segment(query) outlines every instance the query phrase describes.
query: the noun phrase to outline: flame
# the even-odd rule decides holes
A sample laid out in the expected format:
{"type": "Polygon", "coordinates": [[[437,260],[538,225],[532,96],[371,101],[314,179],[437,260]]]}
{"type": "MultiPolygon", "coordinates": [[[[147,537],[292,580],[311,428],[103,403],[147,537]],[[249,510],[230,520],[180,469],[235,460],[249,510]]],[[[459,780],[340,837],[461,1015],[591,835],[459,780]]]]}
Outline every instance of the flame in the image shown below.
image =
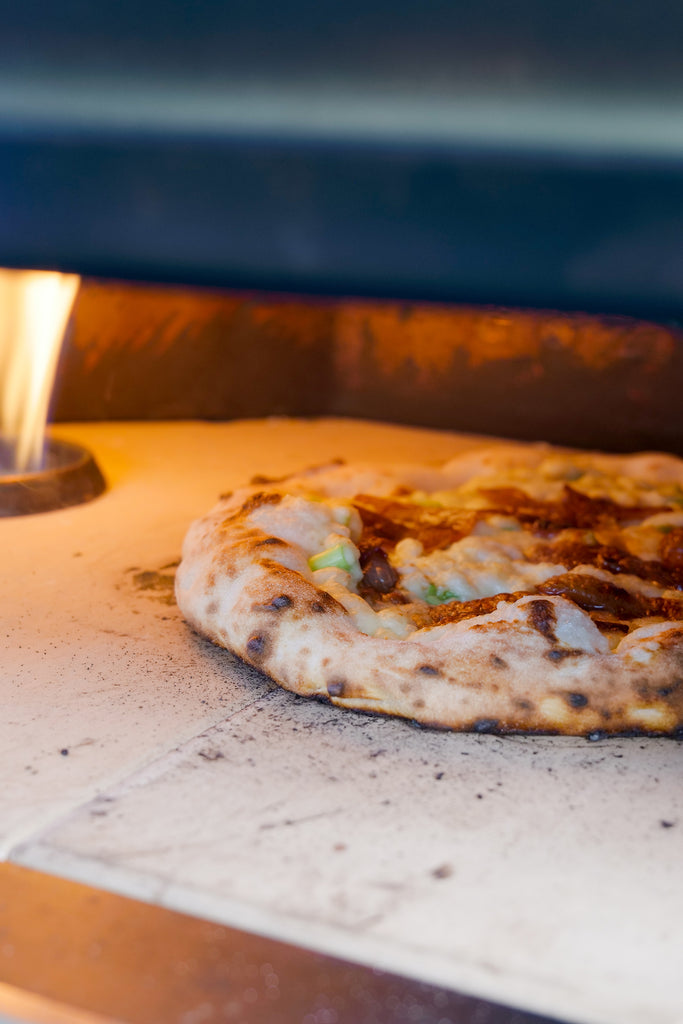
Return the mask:
{"type": "Polygon", "coordinates": [[[43,463],[45,432],[49,405],[61,343],[80,281],[78,276],[51,272],[0,270],[0,431],[3,439],[13,452],[15,471],[22,472],[40,469],[43,463]]]}

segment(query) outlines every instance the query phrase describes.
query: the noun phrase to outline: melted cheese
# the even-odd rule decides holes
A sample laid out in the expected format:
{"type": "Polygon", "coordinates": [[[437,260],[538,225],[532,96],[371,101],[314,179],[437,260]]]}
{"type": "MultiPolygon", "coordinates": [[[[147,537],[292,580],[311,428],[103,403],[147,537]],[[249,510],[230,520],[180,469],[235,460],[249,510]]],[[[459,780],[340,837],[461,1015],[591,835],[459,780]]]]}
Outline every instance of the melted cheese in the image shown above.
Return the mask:
{"type": "MultiPolygon", "coordinates": [[[[456,475],[446,466],[437,478],[446,488],[413,491],[403,500],[427,507],[482,508],[490,504],[480,490],[502,487],[516,487],[538,500],[561,500],[566,483],[590,497],[610,499],[623,505],[652,506],[654,514],[643,521],[617,528],[615,537],[599,536],[599,543],[619,542],[637,557],[656,558],[663,527],[683,526],[683,511],[656,511],[669,502],[676,502],[678,485],[669,479],[670,469],[667,457],[643,456],[643,474],[651,474],[646,481],[620,472],[621,457],[546,454],[540,453],[536,465],[497,465],[494,471],[475,455],[463,476],[463,461],[458,459],[456,475]]],[[[493,514],[477,522],[471,534],[444,548],[425,553],[419,539],[403,538],[389,554],[390,563],[399,576],[398,587],[418,602],[466,601],[522,591],[532,591],[540,584],[568,570],[560,561],[534,561],[527,556],[540,539],[510,515],[493,514]]],[[[363,527],[358,513],[352,506],[343,470],[334,486],[325,486],[327,497],[311,494],[309,481],[307,493],[286,495],[279,504],[259,506],[250,517],[255,525],[300,548],[309,560],[342,542],[349,559],[349,570],[335,567],[308,570],[309,579],[343,605],[361,632],[375,636],[407,637],[416,630],[408,607],[399,604],[376,610],[357,592],[362,576],[357,545],[363,527]]],[[[651,595],[664,593],[661,589],[629,575],[616,577],[588,565],[571,570],[598,576],[634,592],[651,595]]],[[[369,490],[391,494],[393,489],[383,480],[380,485],[368,477],[369,490]]],[[[577,608],[575,613],[595,630],[589,615],[577,608]]],[[[645,647],[636,657],[649,656],[645,647]]]]}

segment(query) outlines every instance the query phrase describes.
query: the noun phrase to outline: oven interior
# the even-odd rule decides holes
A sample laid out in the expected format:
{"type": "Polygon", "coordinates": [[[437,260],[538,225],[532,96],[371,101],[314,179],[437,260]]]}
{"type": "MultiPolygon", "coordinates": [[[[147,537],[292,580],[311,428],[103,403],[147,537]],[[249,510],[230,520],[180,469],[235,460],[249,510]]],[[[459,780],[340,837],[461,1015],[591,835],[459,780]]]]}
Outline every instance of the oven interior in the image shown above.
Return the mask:
{"type": "Polygon", "coordinates": [[[491,435],[615,451],[658,448],[683,455],[681,189],[679,6],[625,3],[617,21],[605,4],[570,12],[556,4],[474,5],[351,4],[343,15],[298,1],[279,14],[268,5],[119,4],[117,16],[72,1],[37,17],[31,2],[3,12],[0,117],[0,264],[83,274],[61,355],[52,406],[53,436],[91,450],[107,482],[106,492],[85,505],[2,519],[4,652],[0,816],[0,1010],[28,1020],[303,1022],[310,1024],[532,1022],[535,1014],[576,1024],[674,1024],[680,1017],[681,744],[665,739],[518,737],[440,733],[303,701],[190,632],[173,602],[173,576],[185,530],[221,493],[259,473],[275,476],[334,458],[440,461],[491,435]]]}

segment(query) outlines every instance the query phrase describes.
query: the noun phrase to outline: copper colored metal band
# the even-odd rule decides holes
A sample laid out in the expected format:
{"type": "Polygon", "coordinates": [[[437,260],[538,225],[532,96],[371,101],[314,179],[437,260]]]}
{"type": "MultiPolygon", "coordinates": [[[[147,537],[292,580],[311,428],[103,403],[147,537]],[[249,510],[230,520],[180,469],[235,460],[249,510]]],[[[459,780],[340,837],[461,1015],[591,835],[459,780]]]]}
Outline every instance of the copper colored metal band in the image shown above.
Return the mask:
{"type": "Polygon", "coordinates": [[[2,472],[2,451],[0,451],[0,517],[30,514],[56,510],[90,501],[104,492],[106,485],[100,470],[91,454],[86,449],[66,441],[51,439],[46,444],[46,467],[39,471],[26,473],[2,472]]]}
{"type": "Polygon", "coordinates": [[[250,1024],[443,1024],[545,1024],[540,1018],[373,969],[340,960],[6,863],[0,865],[0,1011],[20,1016],[27,1007],[35,1024],[53,1024],[72,1008],[72,1020],[140,1024],[172,1024],[178,1022],[250,1024]]]}

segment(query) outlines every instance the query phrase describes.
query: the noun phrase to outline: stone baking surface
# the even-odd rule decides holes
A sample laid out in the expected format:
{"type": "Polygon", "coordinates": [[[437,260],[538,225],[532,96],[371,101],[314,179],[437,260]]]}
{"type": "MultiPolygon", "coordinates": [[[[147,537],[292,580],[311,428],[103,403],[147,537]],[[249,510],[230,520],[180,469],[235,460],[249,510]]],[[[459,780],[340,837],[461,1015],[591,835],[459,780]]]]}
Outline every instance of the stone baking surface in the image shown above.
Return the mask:
{"type": "Polygon", "coordinates": [[[465,736],[418,729],[404,722],[345,712],[291,695],[187,630],[172,600],[173,572],[186,526],[224,491],[259,473],[276,475],[337,456],[395,461],[446,458],[477,439],[375,424],[283,420],[221,424],[80,425],[56,431],[93,449],[111,485],[106,495],[90,505],[41,516],[0,520],[4,563],[0,586],[4,646],[1,671],[4,710],[0,727],[0,842],[5,858],[168,906],[574,1021],[601,1024],[681,1024],[680,971],[683,960],[683,820],[683,747],[673,740],[465,736]]]}

